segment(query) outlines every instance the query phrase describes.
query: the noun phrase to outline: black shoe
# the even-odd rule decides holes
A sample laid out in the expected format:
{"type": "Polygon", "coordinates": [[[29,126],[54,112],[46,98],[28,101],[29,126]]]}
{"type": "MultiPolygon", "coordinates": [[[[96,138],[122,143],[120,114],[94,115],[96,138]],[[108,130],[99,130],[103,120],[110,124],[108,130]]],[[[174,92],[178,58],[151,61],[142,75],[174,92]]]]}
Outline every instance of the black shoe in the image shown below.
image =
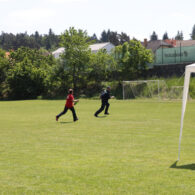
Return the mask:
{"type": "Polygon", "coordinates": [[[79,119],[77,118],[73,120],[75,121],[73,122],[75,122],[79,119]]]}
{"type": "Polygon", "coordinates": [[[96,117],[98,117],[98,115],[96,114],[93,115],[96,117]]]}
{"type": "Polygon", "coordinates": [[[109,113],[104,113],[105,115],[109,115],[109,113]]]}

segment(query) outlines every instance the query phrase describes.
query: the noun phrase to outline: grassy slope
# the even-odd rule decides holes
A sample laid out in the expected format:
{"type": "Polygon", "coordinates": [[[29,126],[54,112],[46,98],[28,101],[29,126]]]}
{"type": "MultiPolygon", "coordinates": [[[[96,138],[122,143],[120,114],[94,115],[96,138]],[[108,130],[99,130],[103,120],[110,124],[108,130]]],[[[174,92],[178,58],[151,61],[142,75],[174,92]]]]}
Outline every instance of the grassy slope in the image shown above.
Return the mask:
{"type": "Polygon", "coordinates": [[[177,153],[181,107],[180,102],[154,102],[132,101],[121,101],[111,100],[111,115],[106,117],[96,118],[93,115],[99,106],[100,101],[92,100],[81,100],[76,109],[79,118],[79,122],[73,123],[70,111],[60,119],[58,123],[54,120],[56,114],[63,110],[64,101],[20,101],[0,102],[0,193],[11,194],[106,194],[176,194],[195,194],[195,183],[195,151],[195,124],[194,120],[195,112],[195,102],[190,102],[187,107],[182,144],[181,161],[177,164],[176,168],[169,168],[177,160],[177,153]]]}

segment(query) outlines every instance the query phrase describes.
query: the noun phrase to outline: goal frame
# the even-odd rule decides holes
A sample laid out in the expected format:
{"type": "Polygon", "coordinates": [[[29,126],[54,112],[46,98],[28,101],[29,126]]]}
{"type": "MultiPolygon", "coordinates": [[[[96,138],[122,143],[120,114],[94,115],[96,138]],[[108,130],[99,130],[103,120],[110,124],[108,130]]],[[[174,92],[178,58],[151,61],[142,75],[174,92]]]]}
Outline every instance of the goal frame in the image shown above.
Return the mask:
{"type": "Polygon", "coordinates": [[[123,100],[125,100],[125,88],[124,90],[125,86],[125,83],[142,83],[153,82],[157,82],[158,92],[158,99],[160,99],[160,95],[159,90],[160,92],[160,86],[159,88],[160,84],[160,80],[134,80],[132,81],[122,81],[122,86],[123,96],[123,100]]]}

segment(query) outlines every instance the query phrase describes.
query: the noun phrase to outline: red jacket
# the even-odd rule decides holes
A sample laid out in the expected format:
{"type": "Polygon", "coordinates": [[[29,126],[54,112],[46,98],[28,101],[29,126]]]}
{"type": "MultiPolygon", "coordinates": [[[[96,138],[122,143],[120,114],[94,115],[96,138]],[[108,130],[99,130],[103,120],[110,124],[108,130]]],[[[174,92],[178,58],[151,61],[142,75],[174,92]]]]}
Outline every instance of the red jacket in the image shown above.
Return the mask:
{"type": "Polygon", "coordinates": [[[74,99],[74,96],[72,94],[68,94],[66,101],[66,102],[65,106],[69,108],[73,107],[74,105],[74,101],[73,103],[74,99]]]}

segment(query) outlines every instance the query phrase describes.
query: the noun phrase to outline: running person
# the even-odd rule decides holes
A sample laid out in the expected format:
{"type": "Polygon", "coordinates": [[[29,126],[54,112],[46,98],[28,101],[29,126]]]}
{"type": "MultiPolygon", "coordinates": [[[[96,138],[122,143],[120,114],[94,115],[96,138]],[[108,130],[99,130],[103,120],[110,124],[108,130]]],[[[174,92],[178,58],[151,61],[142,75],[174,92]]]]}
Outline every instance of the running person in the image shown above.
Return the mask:
{"type": "Polygon", "coordinates": [[[105,115],[109,115],[108,110],[110,105],[108,101],[110,98],[113,98],[115,97],[113,95],[112,97],[110,96],[110,92],[111,88],[110,87],[106,87],[108,88],[102,93],[100,97],[102,102],[100,109],[97,111],[96,112],[94,115],[96,117],[98,117],[98,114],[102,112],[104,109],[105,107],[105,111],[104,113],[105,115]]]}
{"type": "Polygon", "coordinates": [[[72,89],[69,89],[68,94],[66,101],[65,107],[64,109],[61,113],[56,116],[56,121],[58,121],[59,117],[65,114],[66,114],[66,113],[68,110],[69,108],[72,112],[74,122],[75,121],[79,120],[78,119],[74,108],[74,103],[78,102],[78,100],[74,100],[73,91],[72,89]]]}

